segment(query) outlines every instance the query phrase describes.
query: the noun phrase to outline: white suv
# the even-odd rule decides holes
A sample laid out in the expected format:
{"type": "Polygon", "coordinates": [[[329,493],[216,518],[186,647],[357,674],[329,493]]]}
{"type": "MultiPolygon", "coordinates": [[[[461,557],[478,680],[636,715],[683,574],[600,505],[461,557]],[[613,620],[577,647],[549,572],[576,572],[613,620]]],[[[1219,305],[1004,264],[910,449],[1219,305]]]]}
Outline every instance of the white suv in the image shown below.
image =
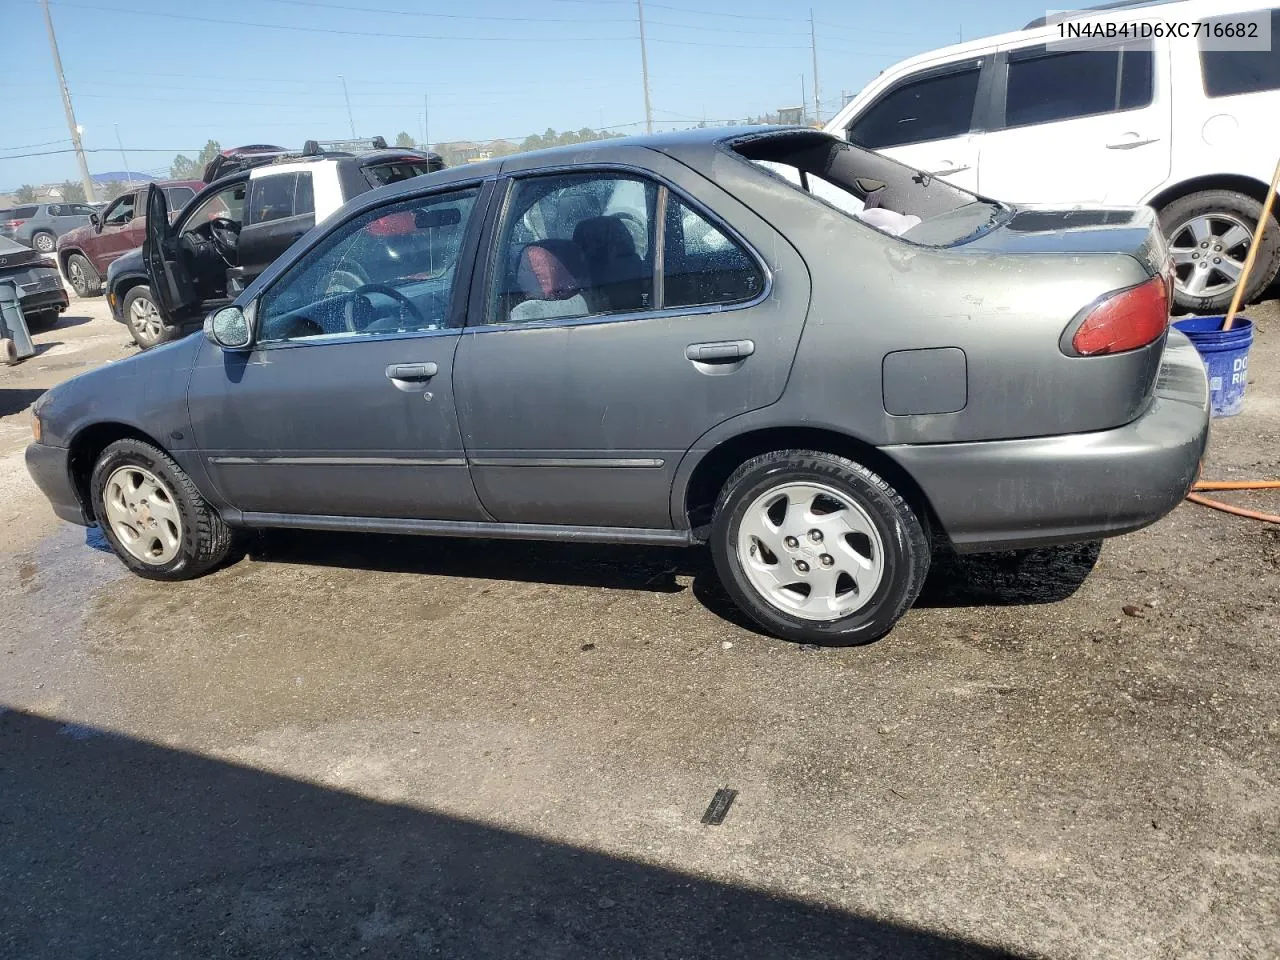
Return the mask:
{"type": "MultiPolygon", "coordinates": [[[[1244,15],[1270,23],[1274,45],[1269,52],[1205,49],[1194,39],[1131,40],[1100,49],[1057,49],[1047,44],[1062,38],[1059,23],[1034,22],[1024,30],[944,48],[902,62],[886,70],[840,111],[826,130],[983,195],[1021,204],[1149,204],[1157,209],[1175,259],[1177,306],[1195,312],[1223,312],[1234,292],[1280,151],[1280,11],[1255,0],[1176,0],[1172,2],[1112,4],[1071,18],[1130,23],[1239,22],[1244,15]]],[[[1245,294],[1252,299],[1270,285],[1280,267],[1280,231],[1273,220],[1245,294]]]]}

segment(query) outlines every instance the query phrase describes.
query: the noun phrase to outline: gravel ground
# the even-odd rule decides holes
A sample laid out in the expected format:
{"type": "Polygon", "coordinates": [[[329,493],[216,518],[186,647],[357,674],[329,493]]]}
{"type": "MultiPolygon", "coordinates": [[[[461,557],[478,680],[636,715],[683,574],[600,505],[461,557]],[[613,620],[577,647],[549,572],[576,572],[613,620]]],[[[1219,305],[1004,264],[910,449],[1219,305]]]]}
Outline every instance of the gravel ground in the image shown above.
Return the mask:
{"type": "MultiPolygon", "coordinates": [[[[1280,530],[1186,504],[1151,529],[1095,547],[938,564],[921,602],[888,638],[865,649],[807,650],[756,634],[724,600],[703,553],[294,533],[255,538],[242,560],[191,584],[156,584],[128,576],[95,535],[54,520],[20,465],[30,403],[43,386],[132,350],[99,301],[82,301],[27,364],[0,372],[0,671],[0,958],[264,957],[1272,957],[1280,955],[1280,657],[1276,648],[1280,530]],[[739,791],[723,825],[699,823],[719,787],[739,791]]],[[[1280,310],[1274,302],[1252,311],[1260,323],[1245,414],[1215,425],[1206,478],[1280,478],[1280,310]]]]}

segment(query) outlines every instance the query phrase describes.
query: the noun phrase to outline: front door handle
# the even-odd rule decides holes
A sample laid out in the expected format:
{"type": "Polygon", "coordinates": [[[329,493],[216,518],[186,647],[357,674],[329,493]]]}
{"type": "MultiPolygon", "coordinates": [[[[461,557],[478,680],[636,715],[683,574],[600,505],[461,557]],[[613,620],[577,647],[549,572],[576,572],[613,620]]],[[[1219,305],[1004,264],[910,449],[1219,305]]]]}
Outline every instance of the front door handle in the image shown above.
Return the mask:
{"type": "Polygon", "coordinates": [[[752,340],[737,340],[689,344],[685,351],[686,358],[691,361],[701,363],[732,363],[746,358],[754,353],[755,346],[752,340]]]}
{"type": "Polygon", "coordinates": [[[385,374],[387,378],[394,381],[411,382],[427,381],[438,374],[437,364],[433,362],[424,363],[414,363],[392,364],[386,367],[385,374]]]}

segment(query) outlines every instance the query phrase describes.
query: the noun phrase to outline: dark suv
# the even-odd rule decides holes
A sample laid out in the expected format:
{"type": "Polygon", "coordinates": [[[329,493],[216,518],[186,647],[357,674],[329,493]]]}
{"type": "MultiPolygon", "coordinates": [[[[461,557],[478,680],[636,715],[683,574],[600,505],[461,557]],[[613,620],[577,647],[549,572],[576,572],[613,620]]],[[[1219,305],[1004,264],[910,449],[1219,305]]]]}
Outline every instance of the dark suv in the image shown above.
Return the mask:
{"type": "MultiPolygon", "coordinates": [[[[175,209],[166,190],[156,190],[146,202],[165,201],[166,221],[184,260],[181,271],[190,279],[186,302],[196,316],[229,302],[296,240],[354,196],[374,188],[444,168],[437,154],[405,149],[376,149],[357,154],[321,150],[313,141],[302,152],[282,153],[267,147],[226,152],[206,169],[206,179],[217,178],[174,216],[167,214],[175,209]]],[[[180,335],[185,325],[172,323],[159,307],[141,248],[116,259],[107,273],[107,297],[115,319],[126,324],[138,345],[145,349],[180,335]]]]}
{"type": "MultiPolygon", "coordinates": [[[[101,293],[102,281],[111,262],[126,252],[141,245],[146,230],[145,217],[145,197],[147,186],[142,185],[112,200],[101,214],[89,211],[87,223],[59,237],[56,246],[58,264],[76,294],[82,298],[101,293]]],[[[158,181],[155,185],[164,191],[172,209],[176,209],[191,199],[204,185],[201,181],[158,181]]]]}
{"type": "Polygon", "coordinates": [[[57,238],[75,229],[87,225],[95,211],[93,207],[86,203],[59,202],[26,205],[0,211],[0,236],[30,247],[43,254],[52,254],[56,249],[57,238]]]}

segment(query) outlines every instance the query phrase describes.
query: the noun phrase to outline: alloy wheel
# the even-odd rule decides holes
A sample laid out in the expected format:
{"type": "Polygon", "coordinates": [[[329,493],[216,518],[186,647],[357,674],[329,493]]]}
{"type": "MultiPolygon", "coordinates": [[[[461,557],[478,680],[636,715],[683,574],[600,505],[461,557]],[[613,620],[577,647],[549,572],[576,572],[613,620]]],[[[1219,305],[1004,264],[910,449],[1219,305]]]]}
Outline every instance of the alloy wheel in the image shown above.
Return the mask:
{"type": "Polygon", "coordinates": [[[157,308],[149,298],[138,296],[131,302],[129,309],[128,322],[140,342],[150,345],[159,341],[163,334],[163,323],[157,308]]]}
{"type": "Polygon", "coordinates": [[[885,575],[884,550],[881,536],[865,510],[848,495],[826,484],[811,482],[788,482],[776,486],[757,497],[744,512],[738,531],[736,549],[743,571],[759,595],[779,610],[810,621],[823,622],[844,618],[870,602],[885,575]]]}
{"type": "Polygon", "coordinates": [[[133,556],[148,565],[161,566],[173,560],[182,546],[182,521],[175,499],[167,487],[150,471],[140,466],[128,465],[114,470],[105,484],[102,501],[107,521],[120,544],[133,556]]]}
{"type": "Polygon", "coordinates": [[[1243,221],[1225,212],[1195,216],[1170,231],[1170,251],[1174,261],[1177,291],[1191,297],[1216,297],[1232,291],[1240,281],[1252,238],[1252,231],[1243,221]]]}
{"type": "Polygon", "coordinates": [[[79,262],[73,259],[68,266],[68,274],[71,285],[78,295],[85,296],[87,292],[88,286],[87,279],[79,262]]]}
{"type": "Polygon", "coordinates": [[[34,247],[37,251],[45,253],[53,252],[55,248],[55,240],[50,234],[39,234],[34,237],[33,242],[34,247]]]}

